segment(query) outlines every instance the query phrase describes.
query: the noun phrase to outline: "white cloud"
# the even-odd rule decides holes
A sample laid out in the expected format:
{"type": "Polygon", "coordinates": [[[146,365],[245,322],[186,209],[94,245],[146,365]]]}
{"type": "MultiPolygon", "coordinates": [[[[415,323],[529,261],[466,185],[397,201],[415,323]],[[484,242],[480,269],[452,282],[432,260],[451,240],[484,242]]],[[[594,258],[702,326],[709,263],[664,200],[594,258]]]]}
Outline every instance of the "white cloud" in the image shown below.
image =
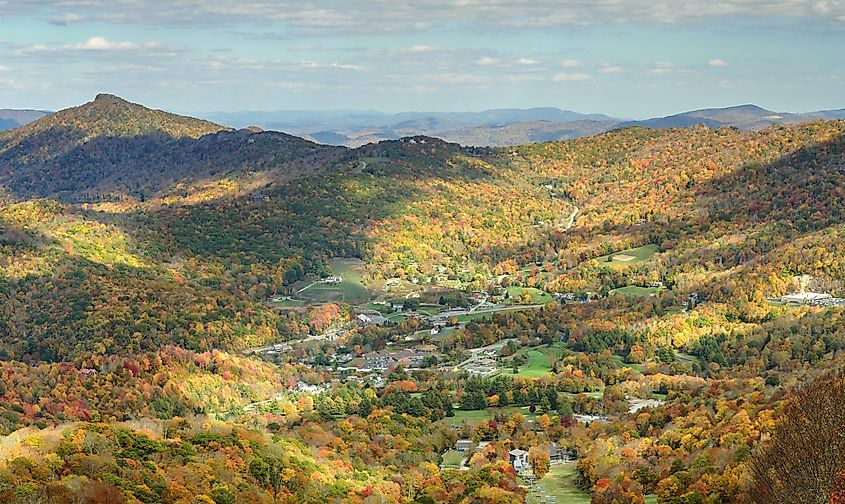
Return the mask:
{"type": "Polygon", "coordinates": [[[430,52],[435,50],[433,47],[425,45],[414,45],[406,49],[406,52],[415,54],[422,53],[430,52]]]}
{"type": "Polygon", "coordinates": [[[161,43],[152,41],[139,44],[128,41],[121,41],[113,42],[102,36],[93,36],[82,42],[74,44],[53,45],[37,44],[20,49],[18,53],[24,55],[34,53],[65,53],[63,54],[78,52],[117,52],[140,51],[155,51],[164,56],[173,54],[173,50],[166,50],[161,43]]]}
{"type": "Polygon", "coordinates": [[[582,66],[583,64],[581,61],[573,59],[569,59],[561,61],[561,66],[565,68],[574,68],[582,66]]]}
{"type": "Polygon", "coordinates": [[[12,70],[11,68],[3,65],[0,65],[0,73],[5,72],[11,72],[12,70]]]}
{"type": "Polygon", "coordinates": [[[729,66],[727,62],[721,59],[713,59],[709,60],[708,65],[712,67],[724,67],[729,66]]]}
{"type": "Polygon", "coordinates": [[[649,74],[659,76],[671,74],[675,71],[675,65],[670,62],[656,62],[653,68],[648,71],[649,74]]]}
{"type": "Polygon", "coordinates": [[[336,33],[340,30],[366,33],[426,31],[459,19],[480,30],[488,29],[490,25],[529,29],[538,27],[603,25],[640,22],[678,23],[683,21],[725,17],[782,18],[820,17],[832,20],[845,19],[845,2],[840,0],[687,0],[678,3],[667,0],[536,0],[532,1],[448,0],[356,0],[352,10],[346,0],[313,0],[306,2],[269,2],[265,0],[108,0],[0,0],[0,16],[49,12],[62,12],[70,8],[87,20],[155,25],[166,24],[216,25],[223,24],[282,22],[306,30],[336,33]]]}
{"type": "Polygon", "coordinates": [[[528,66],[535,65],[539,63],[540,62],[529,58],[520,58],[514,61],[515,64],[520,65],[528,66]]]}
{"type": "Polygon", "coordinates": [[[575,73],[558,73],[553,76],[553,80],[557,82],[577,82],[589,80],[591,77],[589,74],[577,72],[575,73]]]}
{"type": "Polygon", "coordinates": [[[367,69],[364,66],[355,64],[337,63],[322,64],[315,61],[304,61],[300,63],[300,67],[304,69],[335,69],[355,71],[363,71],[367,69]]]}
{"type": "Polygon", "coordinates": [[[117,50],[131,50],[136,49],[140,46],[134,43],[126,41],[122,42],[112,42],[104,37],[96,36],[88,39],[84,42],[70,46],[76,49],[100,51],[117,50]]]}
{"type": "Polygon", "coordinates": [[[86,20],[84,16],[74,13],[64,13],[48,17],[47,20],[52,24],[63,26],[75,23],[79,23],[86,20]]]}
{"type": "Polygon", "coordinates": [[[607,64],[603,64],[598,70],[598,73],[603,74],[619,74],[624,72],[624,67],[607,64]]]}
{"type": "Polygon", "coordinates": [[[104,22],[149,25],[223,25],[284,23],[300,31],[337,34],[344,32],[372,33],[385,32],[400,33],[428,31],[459,20],[472,31],[486,31],[491,26],[528,30],[540,27],[606,25],[649,22],[674,23],[695,20],[730,17],[752,19],[791,18],[820,18],[845,22],[845,2],[840,0],[686,0],[681,2],[669,0],[532,0],[418,0],[414,2],[389,2],[382,0],[311,0],[307,2],[249,0],[0,0],[0,17],[22,14],[53,16],[57,22],[104,22]],[[54,15],[71,8],[74,13],[54,15]]]}
{"type": "Polygon", "coordinates": [[[495,58],[486,56],[482,56],[482,57],[475,61],[475,64],[481,66],[489,66],[498,65],[501,61],[497,58],[495,58]]]}

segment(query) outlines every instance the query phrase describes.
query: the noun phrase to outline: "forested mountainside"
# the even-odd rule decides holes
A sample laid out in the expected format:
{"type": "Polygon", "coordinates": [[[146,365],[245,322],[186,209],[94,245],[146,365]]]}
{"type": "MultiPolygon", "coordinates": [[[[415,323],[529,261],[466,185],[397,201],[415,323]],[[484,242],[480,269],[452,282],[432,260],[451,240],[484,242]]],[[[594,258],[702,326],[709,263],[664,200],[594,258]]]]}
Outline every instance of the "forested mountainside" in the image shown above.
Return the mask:
{"type": "Polygon", "coordinates": [[[231,174],[242,175],[248,172],[299,173],[320,165],[322,158],[334,156],[337,150],[280,133],[248,129],[236,131],[205,121],[149,109],[110,95],[99,95],[93,102],[56,113],[17,129],[0,133],[0,183],[13,198],[49,197],[71,202],[138,200],[156,196],[162,190],[177,191],[186,186],[196,186],[220,180],[231,174]]]}
{"type": "Polygon", "coordinates": [[[469,148],[422,136],[347,149],[326,147],[275,132],[238,131],[101,96],[91,103],[0,134],[0,480],[0,502],[228,503],[233,502],[536,502],[538,490],[598,503],[840,502],[845,486],[845,450],[817,457],[824,465],[789,465],[798,432],[813,432],[818,443],[836,441],[841,404],[845,262],[845,121],[825,121],[746,132],[731,128],[620,129],[589,138],[500,149],[469,148]],[[810,303],[782,295],[815,291],[810,303]]]}

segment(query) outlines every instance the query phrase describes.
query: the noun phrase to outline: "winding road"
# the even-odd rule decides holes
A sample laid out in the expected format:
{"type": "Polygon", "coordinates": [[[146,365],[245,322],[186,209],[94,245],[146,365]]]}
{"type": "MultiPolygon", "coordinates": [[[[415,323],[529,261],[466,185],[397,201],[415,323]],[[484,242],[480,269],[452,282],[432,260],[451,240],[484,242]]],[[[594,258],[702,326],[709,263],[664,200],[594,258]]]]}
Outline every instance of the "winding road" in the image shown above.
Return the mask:
{"type": "Polygon", "coordinates": [[[567,231],[572,228],[573,224],[574,226],[575,219],[577,215],[580,210],[577,206],[572,213],[569,217],[566,224],[563,227],[563,231],[567,231]]]}

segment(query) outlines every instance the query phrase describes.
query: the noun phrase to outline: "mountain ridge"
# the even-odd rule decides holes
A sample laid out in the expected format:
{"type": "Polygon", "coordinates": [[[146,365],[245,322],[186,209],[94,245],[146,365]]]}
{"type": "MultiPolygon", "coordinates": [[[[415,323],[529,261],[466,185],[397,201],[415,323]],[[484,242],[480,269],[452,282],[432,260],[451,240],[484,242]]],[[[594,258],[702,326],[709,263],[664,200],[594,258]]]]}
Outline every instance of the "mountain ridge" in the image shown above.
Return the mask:
{"type": "Polygon", "coordinates": [[[62,199],[93,200],[120,198],[130,195],[143,198],[181,180],[219,179],[227,173],[242,172],[247,165],[254,171],[289,169],[305,169],[300,161],[311,151],[318,158],[333,152],[331,147],[320,146],[304,139],[278,132],[265,132],[254,129],[235,130],[204,120],[148,108],[109,94],[99,94],[93,101],[43,117],[25,126],[0,133],[0,184],[19,197],[58,196],[62,199]],[[291,161],[297,161],[297,168],[288,166],[291,161]]]}
{"type": "MultiPolygon", "coordinates": [[[[206,122],[222,129],[231,129],[258,126],[267,130],[281,131],[321,144],[355,148],[370,143],[420,135],[426,135],[470,146],[494,146],[505,147],[541,141],[563,140],[588,136],[621,127],[638,126],[653,128],[687,127],[700,124],[713,128],[732,127],[748,130],[760,129],[777,124],[793,124],[821,119],[845,119],[845,108],[798,113],[772,111],[755,104],[748,104],[697,109],[664,116],[632,120],[625,120],[598,113],[582,113],[551,107],[489,109],[478,112],[414,112],[388,113],[370,110],[309,111],[305,110],[254,112],[215,112],[196,115],[208,118],[206,122]]],[[[19,127],[51,113],[47,112],[6,110],[6,117],[0,110],[0,131],[19,127]]],[[[91,103],[125,108],[132,104],[118,96],[102,93],[91,103]]],[[[186,119],[191,116],[172,114],[186,119]]]]}

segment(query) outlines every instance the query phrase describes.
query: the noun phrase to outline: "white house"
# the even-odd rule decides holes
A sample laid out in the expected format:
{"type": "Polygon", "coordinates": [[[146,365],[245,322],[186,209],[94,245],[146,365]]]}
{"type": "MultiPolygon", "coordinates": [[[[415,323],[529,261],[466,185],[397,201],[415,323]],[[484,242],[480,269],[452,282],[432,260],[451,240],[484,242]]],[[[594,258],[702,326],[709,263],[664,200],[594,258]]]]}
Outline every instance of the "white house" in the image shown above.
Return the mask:
{"type": "Polygon", "coordinates": [[[529,469],[528,452],[520,449],[514,449],[509,452],[509,462],[514,469],[520,474],[529,469]]]}

